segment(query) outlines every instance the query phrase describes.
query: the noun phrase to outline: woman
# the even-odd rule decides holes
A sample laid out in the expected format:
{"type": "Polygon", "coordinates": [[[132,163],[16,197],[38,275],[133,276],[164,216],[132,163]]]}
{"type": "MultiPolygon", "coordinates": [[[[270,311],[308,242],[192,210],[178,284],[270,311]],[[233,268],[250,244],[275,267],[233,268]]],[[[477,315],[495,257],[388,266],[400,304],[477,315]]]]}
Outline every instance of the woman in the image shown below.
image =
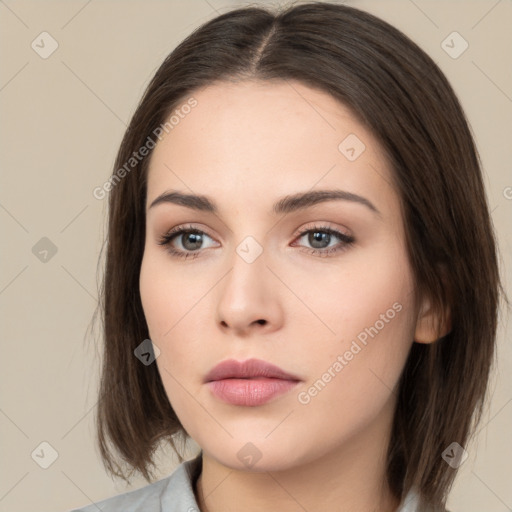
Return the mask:
{"type": "Polygon", "coordinates": [[[182,463],[169,478],[82,509],[110,511],[239,510],[410,511],[445,510],[447,495],[482,407],[494,350],[500,286],[494,237],[477,154],[464,113],[449,83],[434,62],[406,36],[377,17],[351,7],[320,2],[289,7],[278,12],[253,7],[229,11],[198,28],[167,57],[149,85],[123,139],[111,179],[108,244],[103,296],[105,347],[98,416],[99,446],[108,471],[122,477],[138,470],[151,482],[154,451],[162,441],[171,443],[182,463]],[[193,461],[184,461],[176,445],[190,436],[202,449],[193,461]]]}

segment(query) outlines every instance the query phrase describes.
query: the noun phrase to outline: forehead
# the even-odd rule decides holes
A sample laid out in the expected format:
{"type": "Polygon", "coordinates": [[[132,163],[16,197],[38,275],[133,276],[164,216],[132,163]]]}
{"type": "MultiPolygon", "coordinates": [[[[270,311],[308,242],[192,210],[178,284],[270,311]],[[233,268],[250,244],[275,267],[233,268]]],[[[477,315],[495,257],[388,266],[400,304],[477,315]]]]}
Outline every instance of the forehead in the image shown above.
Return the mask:
{"type": "Polygon", "coordinates": [[[197,104],[179,117],[179,121],[157,144],[151,157],[148,180],[147,204],[166,189],[175,189],[231,198],[242,197],[251,202],[260,202],[271,195],[276,196],[314,188],[342,187],[355,193],[378,188],[391,183],[390,171],[381,148],[373,136],[344,105],[328,94],[295,81],[264,82],[260,81],[246,81],[238,83],[217,83],[191,93],[197,104]]]}

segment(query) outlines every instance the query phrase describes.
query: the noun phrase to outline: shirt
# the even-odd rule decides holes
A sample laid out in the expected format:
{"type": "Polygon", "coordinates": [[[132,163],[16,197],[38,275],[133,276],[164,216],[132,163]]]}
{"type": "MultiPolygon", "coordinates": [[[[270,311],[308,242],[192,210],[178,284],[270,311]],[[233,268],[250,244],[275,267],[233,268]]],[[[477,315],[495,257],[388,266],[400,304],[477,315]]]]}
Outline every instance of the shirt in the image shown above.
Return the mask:
{"type": "MultiPolygon", "coordinates": [[[[110,512],[199,512],[200,510],[194,495],[194,487],[202,468],[202,452],[195,458],[181,463],[170,476],[136,490],[130,491],[98,502],[70,512],[110,512]]],[[[412,490],[402,502],[397,512],[419,512],[417,494],[412,490]]]]}

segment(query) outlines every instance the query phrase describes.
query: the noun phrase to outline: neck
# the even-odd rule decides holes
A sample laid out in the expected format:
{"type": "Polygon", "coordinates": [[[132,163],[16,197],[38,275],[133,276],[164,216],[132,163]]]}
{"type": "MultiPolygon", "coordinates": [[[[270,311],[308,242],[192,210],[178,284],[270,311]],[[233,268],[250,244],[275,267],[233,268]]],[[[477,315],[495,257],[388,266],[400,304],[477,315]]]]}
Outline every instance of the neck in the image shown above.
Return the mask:
{"type": "Polygon", "coordinates": [[[281,471],[243,471],[225,466],[203,450],[202,472],[196,483],[196,498],[201,512],[235,512],[243,508],[247,512],[254,512],[264,510],[279,510],[283,512],[321,510],[325,512],[396,512],[400,502],[391,492],[386,480],[386,451],[389,440],[391,418],[388,418],[388,428],[383,430],[382,425],[372,424],[334,449],[329,449],[321,456],[281,471]]]}

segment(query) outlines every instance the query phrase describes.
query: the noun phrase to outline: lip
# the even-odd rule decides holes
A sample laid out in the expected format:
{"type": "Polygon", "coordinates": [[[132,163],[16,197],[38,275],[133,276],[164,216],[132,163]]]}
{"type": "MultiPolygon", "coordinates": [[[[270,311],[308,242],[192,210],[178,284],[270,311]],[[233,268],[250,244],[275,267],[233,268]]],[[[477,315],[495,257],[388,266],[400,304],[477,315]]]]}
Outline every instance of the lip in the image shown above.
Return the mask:
{"type": "Polygon", "coordinates": [[[233,359],[224,360],[213,368],[205,377],[205,382],[234,378],[235,379],[247,379],[260,377],[300,381],[300,378],[287,372],[275,365],[259,359],[253,358],[240,362],[233,359]]]}
{"type": "Polygon", "coordinates": [[[297,385],[302,380],[297,376],[293,375],[274,365],[265,361],[253,358],[242,362],[231,359],[223,361],[212,369],[206,376],[204,381],[216,397],[232,405],[253,406],[262,405],[277,396],[287,392],[297,385]]]}

